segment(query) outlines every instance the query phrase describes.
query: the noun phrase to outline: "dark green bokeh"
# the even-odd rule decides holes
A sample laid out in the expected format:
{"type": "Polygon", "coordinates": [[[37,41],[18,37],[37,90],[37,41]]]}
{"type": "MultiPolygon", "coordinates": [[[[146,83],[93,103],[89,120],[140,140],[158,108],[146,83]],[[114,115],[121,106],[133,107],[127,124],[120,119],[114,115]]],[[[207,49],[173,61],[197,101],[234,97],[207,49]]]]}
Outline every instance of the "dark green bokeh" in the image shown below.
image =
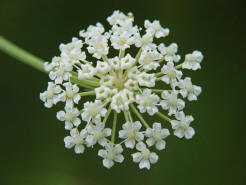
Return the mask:
{"type": "Polygon", "coordinates": [[[101,165],[102,160],[97,155],[96,150],[87,150],[84,155],[75,155],[73,151],[64,149],[63,138],[66,134],[61,123],[54,117],[59,108],[45,109],[39,98],[39,93],[46,88],[48,77],[0,52],[1,71],[0,76],[1,80],[1,122],[0,185],[124,185],[129,184],[140,185],[222,185],[226,184],[245,185],[245,121],[244,117],[245,111],[245,59],[245,8],[243,1],[207,0],[188,0],[184,1],[178,0],[107,1],[69,0],[0,0],[0,34],[36,55],[46,60],[58,54],[58,45],[62,42],[69,42],[72,36],[78,36],[78,31],[98,22],[106,23],[106,19],[116,8],[125,12],[132,11],[135,16],[136,24],[142,25],[145,19],[159,19],[163,25],[169,27],[171,31],[168,42],[177,42],[181,55],[197,49],[202,51],[205,56],[201,71],[185,73],[191,76],[194,83],[203,86],[203,92],[198,102],[189,103],[186,109],[187,113],[194,115],[195,119],[194,126],[196,133],[194,139],[187,141],[171,136],[167,139],[167,150],[158,153],[160,157],[158,164],[152,166],[150,171],[144,170],[140,171],[137,165],[131,162],[130,155],[126,156],[126,160],[123,164],[114,166],[110,171],[106,169],[101,165]]]}

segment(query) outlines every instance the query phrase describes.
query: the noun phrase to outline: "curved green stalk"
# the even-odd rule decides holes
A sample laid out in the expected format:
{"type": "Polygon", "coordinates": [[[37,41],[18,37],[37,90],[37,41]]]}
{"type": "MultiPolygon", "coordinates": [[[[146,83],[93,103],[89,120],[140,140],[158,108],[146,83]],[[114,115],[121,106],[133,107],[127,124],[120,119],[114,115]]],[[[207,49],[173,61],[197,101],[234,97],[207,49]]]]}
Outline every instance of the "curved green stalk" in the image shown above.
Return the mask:
{"type": "Polygon", "coordinates": [[[3,37],[0,34],[0,50],[1,50],[14,58],[30,66],[35,68],[36,69],[43,72],[46,72],[43,64],[44,62],[45,61],[37,57],[22,49],[13,43],[7,40],[3,37]]]}

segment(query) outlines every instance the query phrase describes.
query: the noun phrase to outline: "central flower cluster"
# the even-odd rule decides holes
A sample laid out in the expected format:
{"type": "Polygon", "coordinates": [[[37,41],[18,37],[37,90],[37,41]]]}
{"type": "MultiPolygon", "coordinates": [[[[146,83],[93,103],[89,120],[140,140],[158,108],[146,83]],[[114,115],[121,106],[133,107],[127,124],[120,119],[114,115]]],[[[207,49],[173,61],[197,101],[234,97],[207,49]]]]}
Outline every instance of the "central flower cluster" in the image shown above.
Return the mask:
{"type": "Polygon", "coordinates": [[[132,13],[125,14],[116,10],[107,20],[112,27],[107,33],[102,24],[98,23],[94,26],[90,26],[85,30],[80,31],[80,39],[74,37],[70,43],[60,45],[61,56],[54,57],[50,63],[46,62],[44,66],[48,72],[51,80],[46,91],[39,95],[47,109],[60,102],[65,102],[64,110],[58,111],[57,116],[58,120],[65,122],[65,129],[70,131],[70,135],[64,138],[66,148],[74,148],[76,154],[84,153],[85,147],[92,148],[96,143],[104,147],[97,154],[103,158],[103,165],[108,168],[112,167],[116,161],[120,163],[124,160],[122,143],[126,148],[138,150],[132,156],[134,162],[139,163],[139,167],[150,169],[150,164],[157,163],[158,155],[149,149],[154,146],[158,150],[163,150],[166,146],[165,138],[170,135],[169,130],[162,127],[161,123],[154,122],[152,127],[145,121],[143,114],[150,116],[157,115],[165,121],[169,122],[175,136],[188,139],[192,138],[196,131],[189,125],[193,120],[193,116],[186,116],[183,111],[185,103],[181,98],[186,98],[190,101],[196,100],[202,89],[198,86],[193,85],[189,77],[182,79],[183,74],[181,69],[187,69],[196,70],[201,68],[200,64],[203,58],[201,52],[195,51],[186,55],[182,63],[176,64],[181,60],[181,56],[177,54],[178,48],[176,42],[169,45],[162,43],[158,45],[153,42],[157,39],[164,38],[169,34],[169,28],[163,28],[157,20],[152,22],[145,20],[143,29],[133,24],[134,18],[132,13]],[[96,96],[94,101],[82,102],[84,96],[96,96]],[[117,114],[124,114],[125,121],[118,120],[117,114]],[[111,53],[113,49],[119,52],[116,56],[111,53]],[[128,50],[134,46],[139,51],[128,50]],[[113,111],[113,117],[110,116],[113,111]]]}

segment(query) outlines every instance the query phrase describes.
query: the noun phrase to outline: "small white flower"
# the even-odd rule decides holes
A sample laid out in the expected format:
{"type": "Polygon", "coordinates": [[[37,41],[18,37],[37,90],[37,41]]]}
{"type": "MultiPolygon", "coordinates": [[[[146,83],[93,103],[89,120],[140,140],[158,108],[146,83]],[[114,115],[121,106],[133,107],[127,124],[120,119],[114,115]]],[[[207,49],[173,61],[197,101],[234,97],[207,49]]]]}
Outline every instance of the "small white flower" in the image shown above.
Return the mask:
{"type": "Polygon", "coordinates": [[[193,51],[193,53],[192,54],[188,54],[185,56],[185,60],[183,64],[182,63],[182,68],[185,69],[189,69],[196,70],[201,68],[200,63],[202,62],[203,58],[203,56],[201,52],[199,51],[193,51]]]}
{"type": "Polygon", "coordinates": [[[139,61],[140,64],[144,66],[142,67],[147,70],[151,70],[153,69],[155,70],[161,65],[156,61],[162,58],[162,54],[161,56],[156,50],[152,51],[144,51],[146,50],[142,51],[139,61]]]}
{"type": "Polygon", "coordinates": [[[51,62],[49,63],[50,62],[46,62],[45,61],[44,66],[45,71],[49,72],[50,71],[54,69],[52,68],[59,66],[59,65],[61,61],[61,57],[60,57],[54,56],[56,57],[53,57],[51,62]]]}
{"type": "Polygon", "coordinates": [[[165,149],[166,143],[164,140],[166,137],[170,135],[170,133],[168,129],[162,129],[161,125],[162,124],[154,122],[156,123],[153,123],[153,128],[147,128],[146,133],[145,131],[145,136],[149,138],[146,141],[146,142],[148,145],[150,147],[154,145],[155,145],[156,149],[161,150],[165,149]]]}
{"type": "Polygon", "coordinates": [[[119,137],[127,140],[124,141],[126,147],[129,148],[133,149],[135,147],[136,141],[142,141],[144,138],[144,134],[140,132],[141,126],[142,126],[140,122],[138,121],[132,123],[130,122],[126,122],[126,123],[122,125],[123,130],[120,130],[119,133],[119,137]]]}
{"type": "Polygon", "coordinates": [[[191,78],[187,77],[183,80],[180,80],[179,84],[178,85],[181,90],[180,89],[180,93],[184,98],[188,96],[188,100],[190,101],[197,100],[197,96],[199,96],[199,94],[200,94],[202,90],[201,87],[194,85],[192,85],[191,78]]]}
{"type": "Polygon", "coordinates": [[[121,69],[127,69],[131,68],[133,64],[134,64],[136,60],[133,58],[132,58],[130,54],[127,54],[125,57],[120,60],[121,65],[121,69]]]}
{"type": "Polygon", "coordinates": [[[156,78],[155,74],[149,74],[145,72],[141,72],[138,76],[137,74],[137,79],[138,81],[140,86],[153,87],[155,86],[155,82],[156,78]]]}
{"type": "Polygon", "coordinates": [[[180,80],[182,76],[182,72],[178,70],[176,70],[173,63],[172,62],[168,62],[166,65],[165,64],[161,70],[164,75],[161,80],[167,84],[171,84],[171,87],[174,88],[177,84],[177,80],[180,80]]]}
{"type": "Polygon", "coordinates": [[[170,93],[166,90],[164,90],[161,95],[164,100],[161,101],[160,104],[164,110],[168,110],[170,112],[167,114],[171,115],[175,114],[177,110],[179,111],[183,109],[184,109],[185,105],[185,102],[183,100],[179,99],[178,98],[178,92],[174,90],[170,93]]]}
{"type": "Polygon", "coordinates": [[[136,90],[140,87],[138,87],[138,82],[135,80],[129,79],[124,85],[127,89],[132,90],[136,90]]]}
{"type": "Polygon", "coordinates": [[[140,34],[136,34],[135,46],[137,47],[141,47],[146,50],[154,49],[155,44],[153,44],[153,34],[149,33],[144,34],[141,38],[141,35],[140,34]]]}
{"type": "Polygon", "coordinates": [[[195,133],[195,131],[191,126],[190,128],[190,123],[195,119],[191,116],[185,116],[184,112],[177,112],[175,116],[177,120],[172,120],[171,123],[172,127],[175,131],[174,130],[174,135],[175,135],[180,138],[186,137],[184,138],[188,139],[191,139],[195,133]]]}
{"type": "Polygon", "coordinates": [[[89,102],[89,101],[85,103],[84,104],[83,114],[82,112],[81,117],[82,115],[82,120],[83,120],[89,123],[91,121],[96,122],[94,123],[99,123],[101,121],[101,117],[104,117],[107,111],[103,106],[102,102],[99,100],[95,100],[95,102],[89,102]]]}
{"type": "Polygon", "coordinates": [[[76,154],[81,154],[83,153],[85,148],[84,146],[86,143],[85,139],[87,136],[87,131],[85,129],[80,131],[80,133],[77,128],[75,128],[71,130],[70,133],[71,136],[68,136],[64,138],[65,147],[69,149],[73,147],[74,145],[75,147],[74,149],[76,154]]]}
{"type": "Polygon", "coordinates": [[[138,163],[139,163],[139,167],[140,169],[147,168],[149,171],[150,167],[150,164],[153,164],[157,162],[159,157],[158,156],[155,152],[150,152],[150,151],[143,142],[139,142],[138,144],[137,142],[136,149],[141,152],[137,152],[133,154],[132,153],[133,161],[133,162],[138,163]]]}
{"type": "Polygon", "coordinates": [[[119,113],[123,110],[127,110],[129,109],[129,105],[133,100],[133,92],[130,91],[126,89],[125,89],[121,91],[116,94],[112,97],[111,104],[112,109],[113,109],[118,113],[119,113]]]}
{"type": "Polygon", "coordinates": [[[87,49],[90,54],[93,54],[93,58],[94,57],[98,59],[101,59],[103,55],[107,55],[109,50],[108,43],[107,45],[108,40],[108,36],[106,35],[96,35],[98,36],[93,36],[89,43],[88,42],[89,46],[88,45],[87,49]]]}
{"type": "Polygon", "coordinates": [[[96,95],[96,99],[105,99],[109,98],[109,97],[111,93],[111,92],[110,88],[109,88],[105,86],[101,86],[97,88],[95,88],[96,95]]]}
{"type": "Polygon", "coordinates": [[[103,166],[107,168],[111,168],[114,164],[114,162],[122,163],[124,159],[123,155],[121,154],[123,151],[123,149],[121,145],[119,144],[114,145],[114,144],[110,142],[105,145],[105,149],[102,149],[98,151],[98,155],[103,158],[103,166]]]}
{"type": "Polygon", "coordinates": [[[120,68],[120,61],[119,57],[115,57],[110,59],[109,58],[109,63],[112,68],[116,70],[119,70],[120,68]]]}
{"type": "Polygon", "coordinates": [[[136,97],[136,103],[140,105],[137,106],[141,113],[148,112],[149,115],[152,116],[157,112],[158,112],[157,104],[158,104],[160,97],[155,94],[151,94],[151,89],[143,89],[145,90],[141,93],[143,94],[137,94],[136,97]]]}
{"type": "Polygon", "coordinates": [[[48,82],[48,84],[47,91],[46,91],[42,93],[40,93],[40,98],[44,103],[45,107],[50,108],[55,104],[58,102],[58,95],[62,90],[60,86],[55,84],[52,82],[48,82]]]}
{"type": "Polygon", "coordinates": [[[114,32],[114,34],[110,36],[112,37],[110,38],[113,48],[119,50],[124,50],[130,47],[130,45],[134,44],[134,38],[130,32],[129,31],[125,31],[122,33],[114,32]]]}
{"type": "Polygon", "coordinates": [[[126,23],[133,22],[134,18],[133,19],[133,15],[130,11],[128,14],[129,15],[126,15],[118,10],[115,10],[112,15],[107,18],[107,22],[108,21],[110,25],[117,25],[115,24],[121,25],[125,25],[126,23]]]}
{"type": "Polygon", "coordinates": [[[112,87],[113,84],[115,80],[115,77],[110,75],[105,75],[101,77],[100,81],[100,85],[103,86],[112,87]]]}
{"type": "Polygon", "coordinates": [[[109,128],[104,128],[105,126],[105,124],[101,122],[99,122],[95,125],[89,124],[87,127],[88,134],[89,134],[86,139],[88,146],[92,146],[96,144],[98,142],[101,146],[105,146],[106,145],[108,140],[105,138],[111,135],[111,129],[109,128]]]}
{"type": "Polygon", "coordinates": [[[111,68],[107,62],[97,61],[97,65],[96,68],[97,72],[101,73],[102,74],[108,73],[111,69],[111,68]]]}
{"type": "Polygon", "coordinates": [[[51,80],[55,81],[55,84],[62,84],[63,81],[68,81],[71,75],[67,70],[66,72],[66,66],[63,65],[65,64],[60,64],[59,66],[55,67],[55,71],[51,71],[49,72],[49,76],[51,80]]]}
{"type": "Polygon", "coordinates": [[[150,32],[151,34],[155,35],[156,38],[166,37],[169,33],[169,29],[168,28],[164,28],[161,26],[159,21],[157,20],[153,21],[153,22],[152,24],[149,20],[145,20],[144,25],[147,30],[146,31],[146,32],[150,32]]]}
{"type": "Polygon", "coordinates": [[[130,78],[136,80],[138,75],[140,74],[140,72],[136,66],[134,67],[133,67],[129,69],[127,74],[128,78],[130,78]]]}
{"type": "Polygon", "coordinates": [[[81,66],[82,70],[78,70],[78,79],[88,79],[93,77],[97,72],[96,68],[95,68],[90,64],[81,64],[81,66]]]}
{"type": "Polygon", "coordinates": [[[158,49],[164,57],[165,61],[170,62],[177,62],[181,59],[180,55],[178,55],[176,54],[178,50],[178,45],[175,43],[170,44],[167,48],[163,43],[159,45],[158,48],[158,49]]]}
{"type": "Polygon", "coordinates": [[[75,84],[70,83],[72,82],[67,82],[63,84],[66,89],[63,93],[59,94],[59,100],[65,102],[66,102],[66,106],[68,106],[72,107],[74,102],[75,103],[78,104],[78,103],[80,99],[81,98],[79,94],[78,95],[79,90],[78,86],[75,84]]]}
{"type": "Polygon", "coordinates": [[[66,112],[62,111],[57,112],[57,119],[61,121],[65,121],[65,128],[66,130],[70,130],[74,127],[72,126],[78,127],[80,125],[81,121],[78,117],[80,115],[80,111],[76,108],[67,106],[65,106],[65,111],[66,112]]]}

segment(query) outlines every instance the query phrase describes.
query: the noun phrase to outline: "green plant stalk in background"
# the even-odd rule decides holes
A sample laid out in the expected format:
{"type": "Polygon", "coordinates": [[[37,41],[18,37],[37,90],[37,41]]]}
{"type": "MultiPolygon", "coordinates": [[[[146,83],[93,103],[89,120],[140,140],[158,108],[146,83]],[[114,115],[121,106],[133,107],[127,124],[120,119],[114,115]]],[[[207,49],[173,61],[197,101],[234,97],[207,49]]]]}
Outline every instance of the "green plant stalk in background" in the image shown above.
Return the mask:
{"type": "MultiPolygon", "coordinates": [[[[37,57],[30,53],[24,50],[13,43],[9,41],[2,36],[0,34],[0,50],[11,56],[19,61],[36,69],[42,72],[47,73],[48,73],[44,68],[44,60],[38,57],[37,57]]],[[[97,88],[97,82],[85,80],[80,80],[78,81],[73,75],[71,78],[71,81],[85,88],[90,89],[94,89],[96,86],[97,88]]]]}

